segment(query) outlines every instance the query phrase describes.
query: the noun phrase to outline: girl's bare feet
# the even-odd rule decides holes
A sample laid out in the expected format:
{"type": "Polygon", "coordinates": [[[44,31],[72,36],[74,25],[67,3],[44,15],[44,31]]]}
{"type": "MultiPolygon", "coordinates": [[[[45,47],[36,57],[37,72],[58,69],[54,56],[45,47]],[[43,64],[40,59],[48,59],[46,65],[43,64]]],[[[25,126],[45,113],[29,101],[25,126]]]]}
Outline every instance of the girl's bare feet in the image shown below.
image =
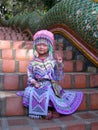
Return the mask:
{"type": "Polygon", "coordinates": [[[43,117],[44,119],[48,120],[52,119],[52,111],[48,111],[48,115],[43,117]]]}
{"type": "Polygon", "coordinates": [[[59,118],[60,116],[60,114],[56,111],[54,110],[52,114],[53,118],[59,118]]]}

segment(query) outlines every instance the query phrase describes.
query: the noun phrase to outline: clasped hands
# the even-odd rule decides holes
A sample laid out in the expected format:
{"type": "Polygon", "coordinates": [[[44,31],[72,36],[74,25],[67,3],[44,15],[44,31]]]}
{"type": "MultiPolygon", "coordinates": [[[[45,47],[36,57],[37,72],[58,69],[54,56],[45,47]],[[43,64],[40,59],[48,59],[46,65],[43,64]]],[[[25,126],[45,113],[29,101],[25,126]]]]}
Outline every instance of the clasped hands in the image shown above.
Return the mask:
{"type": "Polygon", "coordinates": [[[39,88],[40,86],[40,84],[34,79],[32,79],[31,82],[31,84],[33,84],[35,88],[39,88]]]}

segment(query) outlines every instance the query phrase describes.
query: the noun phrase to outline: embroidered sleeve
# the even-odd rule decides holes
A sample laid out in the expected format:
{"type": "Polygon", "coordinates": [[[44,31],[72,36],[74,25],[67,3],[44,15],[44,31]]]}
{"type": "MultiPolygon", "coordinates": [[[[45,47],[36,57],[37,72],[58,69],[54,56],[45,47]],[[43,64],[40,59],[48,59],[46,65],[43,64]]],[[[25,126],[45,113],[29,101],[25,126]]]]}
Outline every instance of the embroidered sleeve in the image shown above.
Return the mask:
{"type": "Polygon", "coordinates": [[[34,79],[33,70],[32,62],[30,62],[27,69],[28,82],[28,84],[31,84],[31,80],[34,79]]]}

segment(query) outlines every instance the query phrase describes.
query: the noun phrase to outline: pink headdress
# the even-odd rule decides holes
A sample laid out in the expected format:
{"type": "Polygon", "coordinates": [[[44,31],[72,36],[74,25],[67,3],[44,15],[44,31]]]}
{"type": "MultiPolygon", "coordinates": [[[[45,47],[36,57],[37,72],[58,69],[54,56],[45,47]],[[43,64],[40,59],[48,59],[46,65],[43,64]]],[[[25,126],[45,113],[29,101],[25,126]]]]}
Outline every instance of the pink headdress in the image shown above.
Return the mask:
{"type": "Polygon", "coordinates": [[[53,48],[54,38],[54,34],[51,32],[47,30],[42,30],[40,31],[39,31],[36,33],[35,34],[33,37],[34,42],[34,46],[35,45],[39,43],[39,45],[42,41],[43,42],[47,44],[52,46],[53,48]]]}
{"type": "Polygon", "coordinates": [[[36,32],[34,36],[33,37],[34,43],[33,41],[33,45],[34,49],[33,47],[34,56],[37,56],[38,58],[38,55],[36,51],[36,45],[42,43],[47,44],[49,47],[49,56],[53,57],[53,50],[54,38],[54,34],[51,32],[47,30],[41,30],[37,32],[36,32]]]}

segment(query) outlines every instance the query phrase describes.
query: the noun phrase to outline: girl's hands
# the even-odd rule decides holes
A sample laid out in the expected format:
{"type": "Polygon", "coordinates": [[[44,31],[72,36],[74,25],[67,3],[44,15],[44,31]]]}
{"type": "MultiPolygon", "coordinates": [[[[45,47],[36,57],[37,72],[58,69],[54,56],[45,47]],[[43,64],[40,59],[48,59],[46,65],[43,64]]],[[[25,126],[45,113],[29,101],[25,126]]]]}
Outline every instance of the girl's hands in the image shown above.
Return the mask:
{"type": "Polygon", "coordinates": [[[56,59],[57,63],[58,70],[63,70],[64,66],[63,61],[63,55],[62,51],[58,51],[58,50],[54,52],[54,58],[56,59]]]}
{"type": "Polygon", "coordinates": [[[62,61],[63,61],[61,56],[58,54],[57,57],[57,61],[58,63],[62,63],[62,61]]]}
{"type": "Polygon", "coordinates": [[[61,53],[57,52],[55,52],[54,56],[58,63],[62,63],[63,61],[61,53]]]}
{"type": "Polygon", "coordinates": [[[37,88],[41,87],[40,86],[37,82],[33,85],[37,88]]]}
{"type": "Polygon", "coordinates": [[[32,79],[31,82],[36,88],[39,88],[40,87],[40,83],[39,85],[38,82],[34,79],[32,79]]]}

